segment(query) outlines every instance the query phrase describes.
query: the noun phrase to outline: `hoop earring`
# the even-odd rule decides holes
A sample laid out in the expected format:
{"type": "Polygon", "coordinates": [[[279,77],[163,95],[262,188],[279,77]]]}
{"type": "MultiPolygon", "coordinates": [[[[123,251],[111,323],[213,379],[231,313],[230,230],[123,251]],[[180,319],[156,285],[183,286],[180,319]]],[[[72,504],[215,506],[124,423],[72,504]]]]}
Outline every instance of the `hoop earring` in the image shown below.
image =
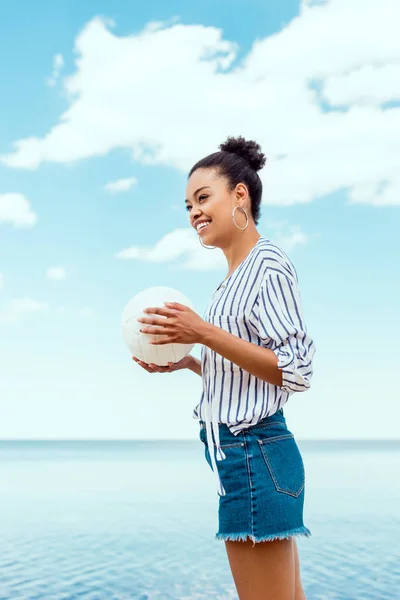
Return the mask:
{"type": "Polygon", "coordinates": [[[245,230],[247,228],[249,220],[248,215],[245,209],[237,205],[238,206],[235,206],[232,212],[232,219],[234,224],[237,228],[241,230],[245,230]],[[235,220],[235,216],[234,216],[236,209],[239,209],[243,211],[246,216],[246,224],[243,228],[238,226],[235,220]]]}
{"type": "Polygon", "coordinates": [[[207,249],[214,249],[217,247],[208,246],[204,245],[202,241],[200,234],[198,237],[199,237],[199,240],[202,246],[207,249]]]}

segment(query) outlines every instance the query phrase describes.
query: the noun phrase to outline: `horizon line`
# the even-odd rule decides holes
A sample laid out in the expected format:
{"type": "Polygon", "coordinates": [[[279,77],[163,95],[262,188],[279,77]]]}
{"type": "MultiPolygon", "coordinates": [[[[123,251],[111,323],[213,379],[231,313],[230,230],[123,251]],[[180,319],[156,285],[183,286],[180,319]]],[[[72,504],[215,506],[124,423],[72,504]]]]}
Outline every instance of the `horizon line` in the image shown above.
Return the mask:
{"type": "MultiPolygon", "coordinates": [[[[194,442],[198,443],[198,439],[186,438],[0,438],[0,443],[3,442],[194,442]]],[[[295,440],[299,442],[393,442],[400,443],[400,438],[300,438],[295,436],[295,440]]]]}

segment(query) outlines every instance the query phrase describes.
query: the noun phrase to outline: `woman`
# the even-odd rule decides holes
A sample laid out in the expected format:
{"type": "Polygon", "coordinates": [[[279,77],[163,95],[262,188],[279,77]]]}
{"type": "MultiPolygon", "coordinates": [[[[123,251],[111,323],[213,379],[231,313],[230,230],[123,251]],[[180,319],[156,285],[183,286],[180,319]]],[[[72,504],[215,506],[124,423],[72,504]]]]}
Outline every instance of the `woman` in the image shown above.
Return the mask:
{"type": "Polygon", "coordinates": [[[142,332],[164,334],[164,338],[153,343],[202,343],[201,362],[191,355],[167,367],[146,364],[133,357],[147,372],[169,372],[188,367],[203,379],[203,393],[193,416],[200,420],[200,438],[204,445],[207,462],[215,474],[219,500],[219,530],[215,537],[224,540],[231,569],[240,600],[304,600],[295,536],[312,534],[303,524],[305,472],[301,455],[292,433],[288,430],[282,408],[292,393],[307,390],[310,386],[315,345],[306,331],[295,269],[285,253],[257,231],[263,185],[257,173],[267,161],[258,143],[240,138],[230,138],[214,153],[197,162],[188,175],[186,204],[191,225],[196,228],[201,244],[208,248],[220,247],[229,263],[227,276],[214,293],[202,319],[194,311],[178,303],[165,303],[166,308],[148,307],[145,312],[161,316],[141,317],[142,332]]]}

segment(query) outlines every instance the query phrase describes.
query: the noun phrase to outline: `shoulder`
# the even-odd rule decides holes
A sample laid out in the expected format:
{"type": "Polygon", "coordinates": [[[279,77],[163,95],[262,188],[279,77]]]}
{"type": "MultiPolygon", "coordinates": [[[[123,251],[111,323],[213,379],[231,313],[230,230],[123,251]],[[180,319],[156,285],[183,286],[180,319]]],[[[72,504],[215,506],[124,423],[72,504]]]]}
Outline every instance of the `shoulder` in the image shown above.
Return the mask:
{"type": "Polygon", "coordinates": [[[283,249],[276,244],[266,238],[262,237],[258,245],[257,260],[261,269],[263,276],[266,277],[268,273],[280,274],[296,281],[298,280],[295,268],[292,262],[283,249]]]}

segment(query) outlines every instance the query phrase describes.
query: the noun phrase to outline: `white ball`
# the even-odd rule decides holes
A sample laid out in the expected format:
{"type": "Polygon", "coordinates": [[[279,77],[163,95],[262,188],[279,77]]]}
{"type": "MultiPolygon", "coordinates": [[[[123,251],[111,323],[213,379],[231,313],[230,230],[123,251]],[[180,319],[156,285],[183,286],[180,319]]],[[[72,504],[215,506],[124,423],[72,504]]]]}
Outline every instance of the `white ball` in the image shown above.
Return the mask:
{"type": "MultiPolygon", "coordinates": [[[[151,316],[151,314],[142,312],[145,308],[156,307],[161,307],[165,308],[164,302],[177,302],[195,310],[189,299],[181,292],[175,289],[163,286],[158,286],[145,289],[133,297],[124,308],[121,322],[123,338],[132,355],[146,363],[151,363],[161,366],[165,366],[170,362],[174,363],[178,362],[190,353],[195,344],[191,344],[171,343],[159,345],[153,345],[148,342],[166,337],[159,334],[141,333],[140,329],[146,327],[153,327],[152,325],[141,323],[136,320],[142,316],[151,316]]],[[[166,318],[161,315],[154,315],[158,318],[166,318]]]]}

